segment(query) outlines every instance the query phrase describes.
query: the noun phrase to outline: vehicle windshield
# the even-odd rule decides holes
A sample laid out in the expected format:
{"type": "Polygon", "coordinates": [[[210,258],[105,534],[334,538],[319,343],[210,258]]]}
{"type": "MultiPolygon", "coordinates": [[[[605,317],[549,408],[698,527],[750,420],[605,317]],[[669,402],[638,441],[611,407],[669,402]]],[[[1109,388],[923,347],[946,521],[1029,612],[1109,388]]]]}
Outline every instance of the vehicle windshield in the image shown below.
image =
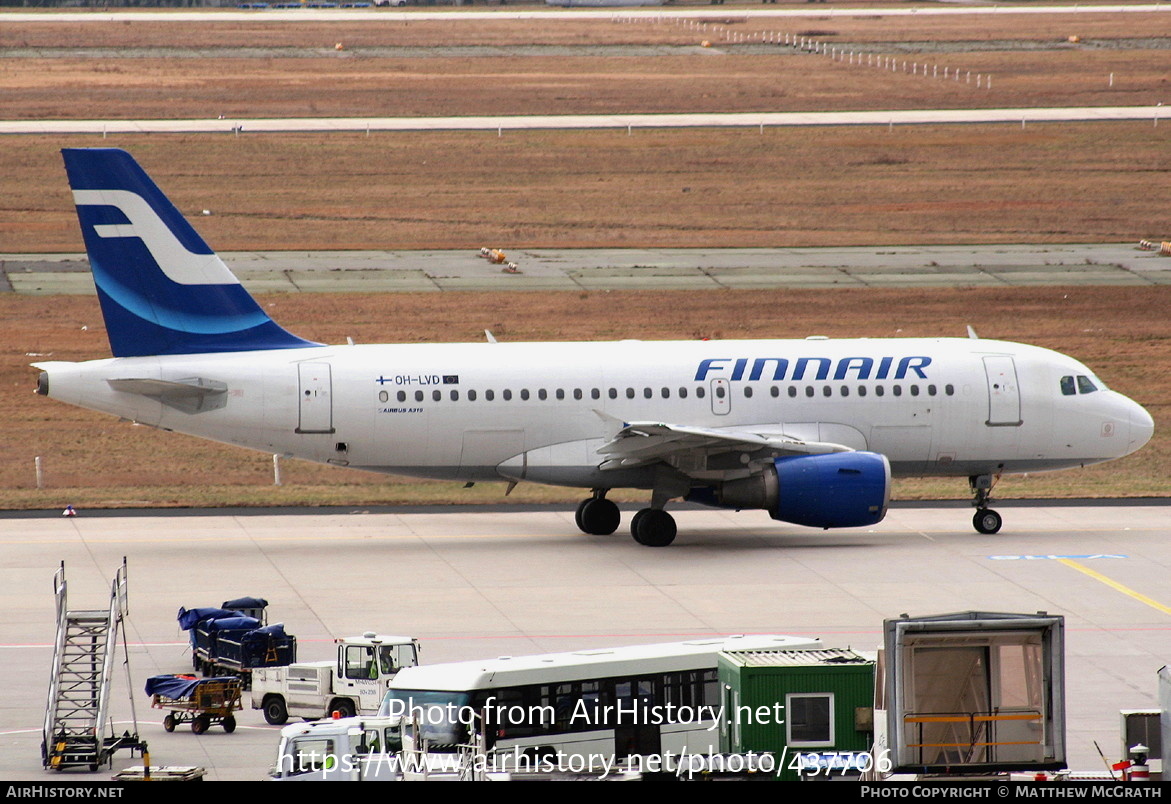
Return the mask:
{"type": "Polygon", "coordinates": [[[454,745],[467,742],[474,712],[469,705],[470,697],[467,692],[399,689],[388,689],[379,710],[379,715],[404,717],[410,720],[417,720],[422,737],[437,746],[454,745]]]}

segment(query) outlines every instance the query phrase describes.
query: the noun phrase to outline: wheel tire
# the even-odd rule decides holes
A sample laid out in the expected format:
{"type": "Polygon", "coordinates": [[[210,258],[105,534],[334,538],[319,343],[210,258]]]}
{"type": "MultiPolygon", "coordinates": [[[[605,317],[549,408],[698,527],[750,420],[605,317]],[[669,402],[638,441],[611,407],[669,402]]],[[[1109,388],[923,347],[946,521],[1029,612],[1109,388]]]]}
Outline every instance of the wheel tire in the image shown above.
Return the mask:
{"type": "Polygon", "coordinates": [[[210,725],[210,717],[207,715],[198,715],[192,722],[191,728],[194,734],[200,735],[206,732],[210,725]]]}
{"type": "Polygon", "coordinates": [[[284,700],[279,696],[269,696],[263,700],[262,706],[264,717],[266,722],[271,725],[283,725],[287,723],[288,719],[288,712],[284,700]]]}
{"type": "Polygon", "coordinates": [[[356,716],[356,710],[353,702],[347,699],[335,699],[331,704],[329,709],[330,717],[336,711],[341,719],[356,716]]]}
{"type": "Polygon", "coordinates": [[[225,732],[230,734],[234,732],[237,724],[234,716],[229,714],[223,717],[221,724],[225,732]]]}
{"type": "Polygon", "coordinates": [[[164,717],[162,725],[166,732],[173,732],[175,728],[175,719],[173,714],[169,714],[164,717]]]}
{"type": "Polygon", "coordinates": [[[663,509],[643,509],[632,522],[632,535],[639,544],[650,547],[664,547],[670,545],[674,540],[677,534],[677,527],[673,517],[663,509]]]}
{"type": "Polygon", "coordinates": [[[617,529],[621,520],[621,514],[616,504],[604,498],[589,498],[579,505],[575,518],[580,530],[591,535],[612,535],[617,529]]]}
{"type": "Polygon", "coordinates": [[[976,531],[983,534],[994,534],[1000,531],[1003,523],[1001,515],[997,512],[991,509],[982,509],[977,511],[973,518],[973,525],[976,531]]]}

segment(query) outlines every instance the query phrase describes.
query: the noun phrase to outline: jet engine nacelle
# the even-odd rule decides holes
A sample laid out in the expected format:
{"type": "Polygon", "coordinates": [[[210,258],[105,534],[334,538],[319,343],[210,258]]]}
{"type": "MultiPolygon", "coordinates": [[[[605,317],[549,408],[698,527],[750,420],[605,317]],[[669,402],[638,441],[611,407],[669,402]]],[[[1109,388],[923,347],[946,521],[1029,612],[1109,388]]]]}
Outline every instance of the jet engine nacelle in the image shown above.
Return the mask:
{"type": "Polygon", "coordinates": [[[881,521],[885,516],[890,498],[891,476],[889,462],[883,454],[857,451],[781,458],[774,460],[773,471],[749,478],[725,483],[715,489],[697,489],[687,496],[689,500],[737,509],[765,509],[773,519],[805,526],[823,528],[868,526],[881,521]]]}

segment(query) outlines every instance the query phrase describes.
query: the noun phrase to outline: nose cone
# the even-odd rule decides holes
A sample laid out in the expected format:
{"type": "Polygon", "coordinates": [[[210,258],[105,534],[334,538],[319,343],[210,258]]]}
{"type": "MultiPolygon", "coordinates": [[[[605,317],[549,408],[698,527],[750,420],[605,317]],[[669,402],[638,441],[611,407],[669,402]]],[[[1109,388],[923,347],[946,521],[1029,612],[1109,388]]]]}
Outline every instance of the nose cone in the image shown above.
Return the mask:
{"type": "Polygon", "coordinates": [[[1126,455],[1137,451],[1147,444],[1153,435],[1154,427],[1153,418],[1142,406],[1132,400],[1128,399],[1128,413],[1130,428],[1130,437],[1126,455]]]}

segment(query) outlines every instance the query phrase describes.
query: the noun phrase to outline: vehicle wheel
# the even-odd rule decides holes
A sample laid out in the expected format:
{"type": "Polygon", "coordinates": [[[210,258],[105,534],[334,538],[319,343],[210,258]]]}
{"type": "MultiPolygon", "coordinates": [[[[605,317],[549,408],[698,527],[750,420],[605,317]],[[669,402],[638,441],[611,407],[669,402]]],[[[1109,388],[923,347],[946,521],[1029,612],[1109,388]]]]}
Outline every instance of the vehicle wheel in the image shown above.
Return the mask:
{"type": "Polygon", "coordinates": [[[982,509],[977,511],[973,518],[973,525],[976,531],[983,534],[993,534],[998,533],[1002,526],[1002,518],[999,513],[991,509],[982,509]]]}
{"type": "Polygon", "coordinates": [[[262,705],[264,717],[267,723],[271,725],[284,725],[288,720],[288,712],[284,700],[278,696],[270,696],[265,698],[262,705]]]}
{"type": "Polygon", "coordinates": [[[672,516],[663,509],[642,509],[632,522],[632,534],[635,540],[640,544],[651,547],[664,547],[670,545],[674,540],[677,534],[677,526],[672,516]]]}
{"type": "Polygon", "coordinates": [[[331,703],[330,710],[330,714],[337,712],[340,718],[346,718],[355,716],[356,710],[353,702],[347,699],[336,699],[331,703]]]}
{"type": "Polygon", "coordinates": [[[163,726],[166,732],[173,732],[175,728],[175,717],[171,714],[169,714],[164,717],[163,726]]]}
{"type": "Polygon", "coordinates": [[[237,724],[234,716],[229,714],[223,717],[221,724],[225,732],[230,734],[234,732],[237,724]]]}
{"type": "Polygon", "coordinates": [[[192,722],[191,726],[193,733],[199,735],[205,733],[208,729],[210,725],[210,717],[206,715],[198,715],[192,722]]]}
{"type": "Polygon", "coordinates": [[[621,515],[617,505],[613,502],[604,498],[588,498],[579,505],[575,516],[575,520],[580,530],[590,535],[610,535],[616,531],[621,521],[621,515]]]}

